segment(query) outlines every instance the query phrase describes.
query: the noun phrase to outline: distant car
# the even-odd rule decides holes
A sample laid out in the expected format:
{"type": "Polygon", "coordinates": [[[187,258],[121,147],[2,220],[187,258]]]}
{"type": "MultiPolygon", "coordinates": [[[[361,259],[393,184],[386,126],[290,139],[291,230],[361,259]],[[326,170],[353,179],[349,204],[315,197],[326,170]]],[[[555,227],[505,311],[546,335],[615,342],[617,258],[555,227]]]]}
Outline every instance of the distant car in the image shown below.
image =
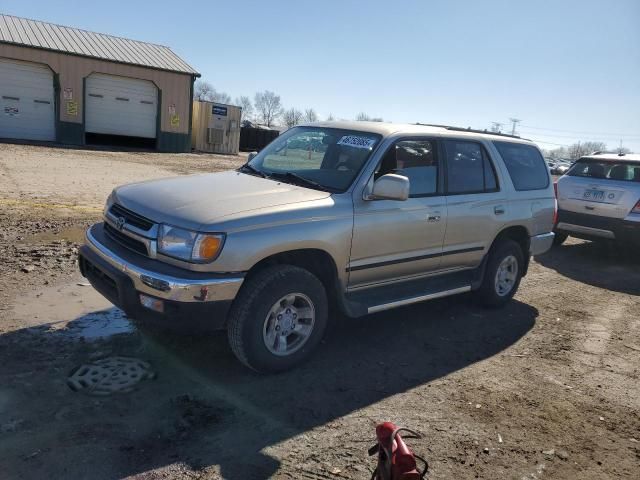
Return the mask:
{"type": "Polygon", "coordinates": [[[572,165],[566,162],[557,162],[551,169],[551,173],[555,175],[564,175],[570,168],[571,166],[572,165]]]}
{"type": "Polygon", "coordinates": [[[558,218],[555,230],[554,244],[561,244],[569,236],[591,240],[613,240],[628,245],[640,245],[640,155],[593,154],[579,159],[566,174],[557,180],[556,187],[558,206],[558,218]]]}

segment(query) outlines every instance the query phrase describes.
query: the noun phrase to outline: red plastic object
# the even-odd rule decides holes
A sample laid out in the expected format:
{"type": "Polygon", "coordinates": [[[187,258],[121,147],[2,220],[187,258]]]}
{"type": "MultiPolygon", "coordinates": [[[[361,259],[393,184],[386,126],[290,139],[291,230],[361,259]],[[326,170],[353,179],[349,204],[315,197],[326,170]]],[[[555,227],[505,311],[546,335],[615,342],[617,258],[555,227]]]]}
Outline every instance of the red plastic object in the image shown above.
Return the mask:
{"type": "Polygon", "coordinates": [[[378,480],[418,480],[424,477],[417,469],[415,456],[403,440],[399,432],[405,429],[401,429],[391,422],[384,422],[376,427],[377,446],[378,456],[378,465],[375,473],[373,479],[378,480]]]}

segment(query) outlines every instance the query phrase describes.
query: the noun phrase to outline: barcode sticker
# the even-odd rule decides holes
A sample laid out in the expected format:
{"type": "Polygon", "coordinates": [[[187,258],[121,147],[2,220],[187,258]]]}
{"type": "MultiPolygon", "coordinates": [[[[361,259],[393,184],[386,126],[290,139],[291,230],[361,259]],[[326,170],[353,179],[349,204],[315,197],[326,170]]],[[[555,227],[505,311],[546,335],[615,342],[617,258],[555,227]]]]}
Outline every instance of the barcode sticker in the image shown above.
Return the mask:
{"type": "Polygon", "coordinates": [[[339,145],[343,145],[357,148],[366,149],[371,149],[375,143],[375,139],[371,139],[371,138],[352,135],[343,136],[337,143],[339,145]]]}

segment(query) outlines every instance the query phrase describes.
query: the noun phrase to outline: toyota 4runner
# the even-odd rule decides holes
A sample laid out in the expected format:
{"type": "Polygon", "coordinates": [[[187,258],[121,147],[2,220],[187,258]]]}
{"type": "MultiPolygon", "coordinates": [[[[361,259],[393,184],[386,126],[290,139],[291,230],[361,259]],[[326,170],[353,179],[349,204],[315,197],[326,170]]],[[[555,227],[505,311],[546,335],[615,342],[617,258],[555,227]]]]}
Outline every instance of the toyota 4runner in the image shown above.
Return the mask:
{"type": "Polygon", "coordinates": [[[230,346],[240,361],[256,371],[273,372],[295,367],[318,346],[326,327],[331,305],[351,318],[472,290],[484,305],[501,306],[511,299],[528,267],[530,256],[546,252],[552,244],[556,203],[548,169],[538,148],[530,142],[514,137],[448,127],[360,122],[328,122],[290,128],[236,171],[188,176],[137,183],[116,188],[105,203],[104,221],[89,228],[78,258],[81,272],[99,292],[134,319],[227,329],[230,346]]]}

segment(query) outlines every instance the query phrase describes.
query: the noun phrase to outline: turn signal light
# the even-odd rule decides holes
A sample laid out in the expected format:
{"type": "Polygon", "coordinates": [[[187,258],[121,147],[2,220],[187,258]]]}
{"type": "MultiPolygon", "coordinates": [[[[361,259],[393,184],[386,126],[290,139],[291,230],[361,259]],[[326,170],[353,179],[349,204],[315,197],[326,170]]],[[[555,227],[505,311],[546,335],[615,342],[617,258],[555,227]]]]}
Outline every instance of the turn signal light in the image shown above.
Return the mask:
{"type": "Polygon", "coordinates": [[[631,213],[640,214],[640,200],[638,200],[638,201],[634,207],[631,211],[631,213]]]}
{"type": "Polygon", "coordinates": [[[199,259],[208,260],[214,259],[217,255],[222,245],[222,238],[219,236],[203,236],[197,244],[198,256],[199,259]]]}

